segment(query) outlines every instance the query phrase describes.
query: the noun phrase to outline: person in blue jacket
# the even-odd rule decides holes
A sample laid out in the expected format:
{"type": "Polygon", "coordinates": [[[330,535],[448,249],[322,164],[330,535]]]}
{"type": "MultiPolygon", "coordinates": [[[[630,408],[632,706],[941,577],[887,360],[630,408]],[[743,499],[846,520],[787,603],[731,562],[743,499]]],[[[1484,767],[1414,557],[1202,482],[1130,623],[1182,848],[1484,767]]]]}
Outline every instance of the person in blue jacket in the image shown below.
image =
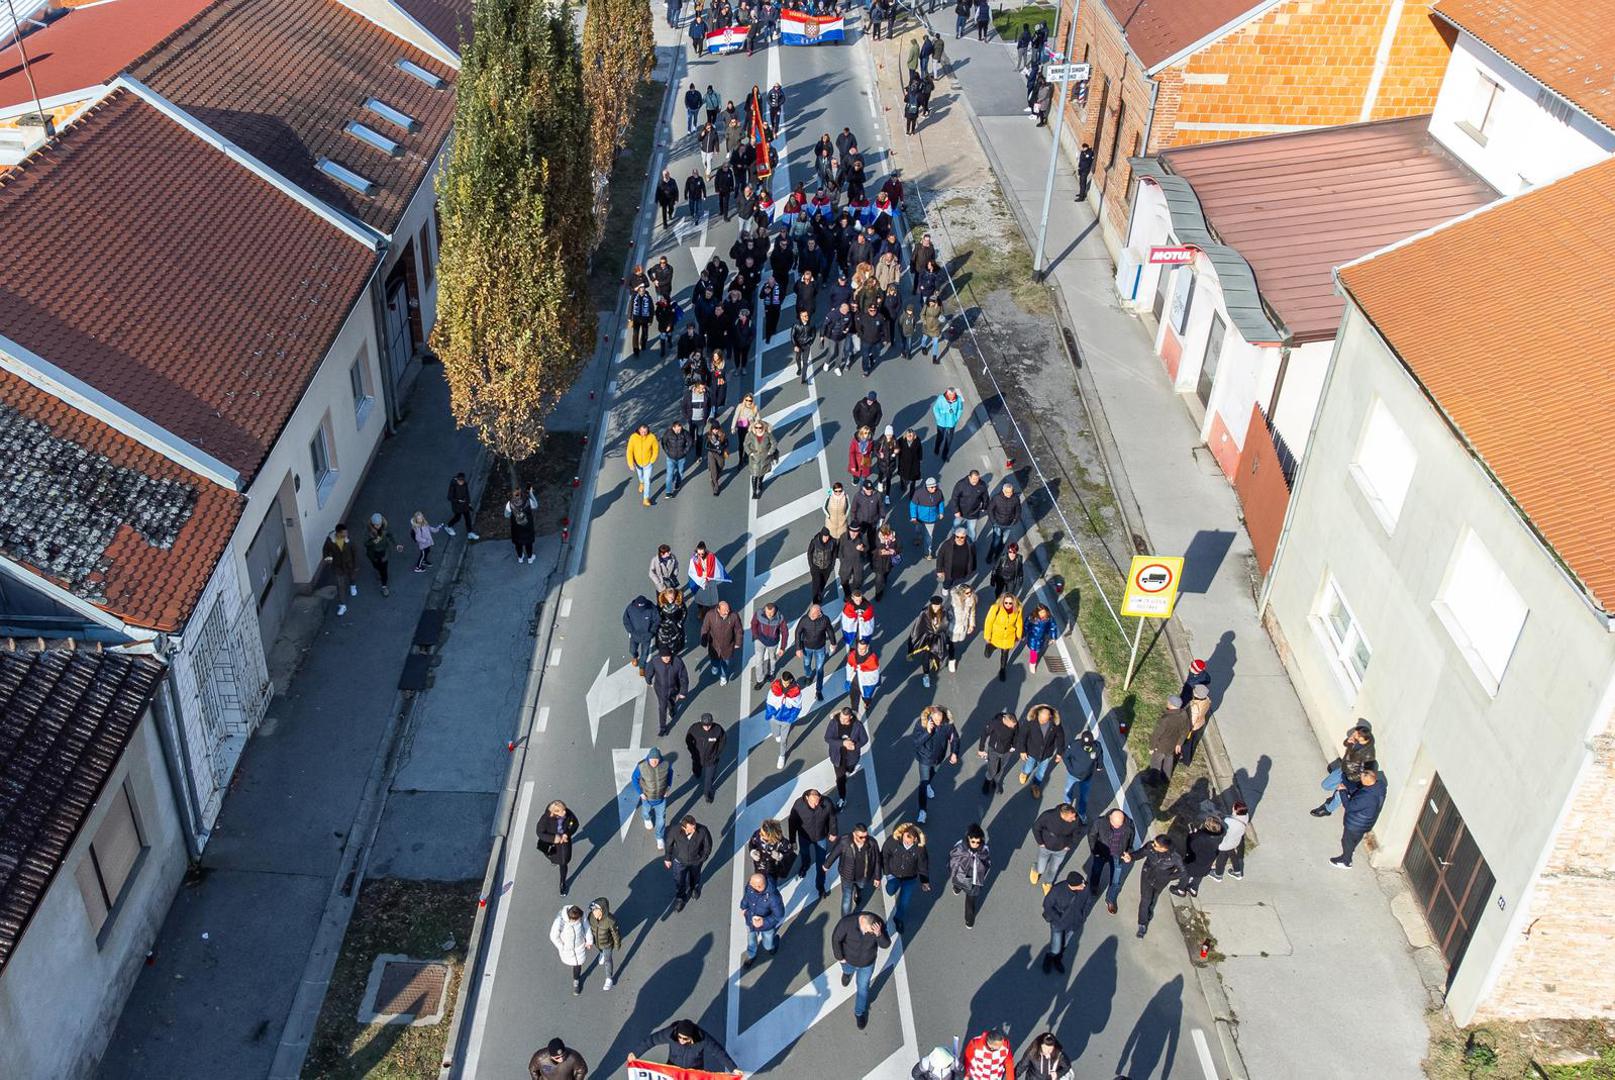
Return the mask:
{"type": "Polygon", "coordinates": [[[933,452],[945,462],[951,452],[954,434],[962,416],[964,407],[962,397],[956,388],[950,387],[935,399],[932,406],[932,414],[937,426],[937,432],[933,445],[933,452]]]}
{"type": "Polygon", "coordinates": [[[910,521],[918,530],[917,543],[925,549],[928,558],[933,558],[940,543],[943,529],[942,516],[944,496],[935,477],[927,477],[922,488],[916,488],[909,502],[910,521]]]}
{"type": "Polygon", "coordinates": [[[1354,849],[1374,826],[1385,802],[1387,786],[1379,773],[1377,761],[1364,764],[1359,781],[1348,785],[1343,802],[1344,814],[1341,856],[1330,859],[1330,863],[1341,869],[1351,868],[1354,849]]]}
{"type": "Polygon", "coordinates": [[[777,950],[777,930],[784,917],[783,905],[779,894],[772,881],[763,873],[755,873],[750,876],[739,905],[747,935],[747,949],[743,964],[747,969],[754,963],[760,946],[773,955],[777,950]]]}

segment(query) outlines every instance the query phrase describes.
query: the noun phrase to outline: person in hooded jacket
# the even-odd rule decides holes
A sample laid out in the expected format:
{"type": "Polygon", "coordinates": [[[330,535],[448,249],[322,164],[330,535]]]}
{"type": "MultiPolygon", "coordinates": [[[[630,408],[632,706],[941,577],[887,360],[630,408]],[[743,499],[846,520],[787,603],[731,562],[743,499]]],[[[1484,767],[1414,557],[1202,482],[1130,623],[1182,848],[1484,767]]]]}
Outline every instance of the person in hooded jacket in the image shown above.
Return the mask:
{"type": "Polygon", "coordinates": [[[667,645],[659,643],[657,654],[647,666],[646,673],[647,682],[656,697],[658,708],[658,736],[665,737],[672,729],[676,722],[679,705],[688,695],[690,683],[688,669],[683,660],[667,645]]]}
{"type": "Polygon", "coordinates": [[[978,823],[972,823],[967,829],[964,837],[956,843],[950,851],[948,859],[950,888],[956,893],[964,896],[964,923],[967,929],[974,927],[979,898],[985,889],[986,880],[992,866],[991,855],[984,832],[978,823]]]}
{"type": "Polygon", "coordinates": [[[637,595],[628,605],[623,614],[623,624],[628,636],[631,665],[642,672],[651,659],[655,644],[657,625],[659,618],[656,605],[643,595],[637,595]]]}
{"type": "Polygon", "coordinates": [[[929,874],[929,855],[923,831],[916,824],[904,823],[899,825],[882,845],[880,856],[886,892],[896,898],[890,912],[893,924],[899,934],[904,933],[904,918],[913,890],[917,884],[925,893],[931,890],[929,874]]]}
{"type": "Polygon", "coordinates": [[[665,849],[666,804],[674,786],[674,772],[671,764],[656,747],[652,747],[634,769],[630,781],[646,831],[654,831],[658,851],[665,849]]]}
{"type": "Polygon", "coordinates": [[[944,764],[957,766],[958,762],[959,737],[950,712],[943,706],[931,705],[922,710],[913,739],[918,777],[918,811],[916,822],[922,825],[926,820],[929,800],[935,796],[932,781],[936,773],[944,764]]]}
{"type": "Polygon", "coordinates": [[[557,1037],[552,1039],[545,1048],[535,1052],[528,1063],[530,1080],[586,1080],[588,1073],[588,1063],[577,1051],[568,1047],[563,1040],[557,1037]]]}
{"type": "Polygon", "coordinates": [[[593,945],[600,955],[600,962],[608,974],[601,989],[610,991],[615,983],[615,953],[621,946],[622,942],[619,924],[611,911],[609,901],[603,896],[592,901],[587,916],[587,923],[593,945]]]}
{"type": "MultiPolygon", "coordinates": [[[[931,688],[933,677],[939,672],[946,653],[946,642],[951,629],[949,622],[950,613],[943,595],[932,596],[917,618],[908,636],[907,649],[909,657],[916,660],[922,674],[922,685],[926,688],[931,688]]],[[[925,804],[922,797],[922,812],[925,804]]]]}
{"type": "Polygon", "coordinates": [[[712,713],[706,711],[687,732],[685,742],[689,752],[694,781],[700,784],[706,802],[713,803],[721,770],[721,759],[727,736],[725,729],[715,719],[712,713]]]}
{"type": "Polygon", "coordinates": [[[693,815],[685,815],[669,838],[663,866],[674,873],[674,914],[682,911],[690,899],[699,898],[701,891],[701,870],[713,851],[710,830],[697,822],[693,815]]]}
{"type": "Polygon", "coordinates": [[[1042,972],[1047,975],[1053,969],[1065,974],[1063,953],[1074,944],[1081,930],[1090,907],[1086,893],[1085,879],[1079,872],[1071,871],[1062,883],[1051,888],[1047,887],[1043,898],[1042,915],[1050,930],[1050,943],[1042,961],[1042,972]]]}
{"type": "Polygon", "coordinates": [[[680,1068],[725,1072],[737,1072],[738,1068],[723,1046],[692,1020],[682,1019],[653,1032],[633,1047],[629,1056],[642,1058],[660,1043],[668,1043],[668,1064],[680,1068]]]}
{"type": "Polygon", "coordinates": [[[1034,1039],[1026,1055],[1017,1067],[1015,1080],[1068,1080],[1072,1075],[1072,1064],[1061,1043],[1051,1030],[1034,1039]]]}
{"type": "Polygon", "coordinates": [[[579,822],[575,814],[560,800],[551,801],[537,826],[537,847],[558,869],[559,875],[558,892],[564,897],[569,891],[568,871],[573,851],[573,841],[579,828],[579,822]]]}
{"type": "Polygon", "coordinates": [[[1068,739],[1066,748],[1061,755],[1061,760],[1067,771],[1068,777],[1062,799],[1076,807],[1079,822],[1086,828],[1088,799],[1093,778],[1101,768],[1101,750],[1093,729],[1083,729],[1073,738],[1068,739]]]}
{"type": "Polygon", "coordinates": [[[915,1065],[911,1071],[911,1080],[966,1080],[963,1069],[951,1051],[941,1046],[935,1048],[915,1065]]]}
{"type": "Polygon", "coordinates": [[[1040,799],[1043,787],[1052,764],[1065,749],[1067,737],[1059,712],[1050,705],[1033,705],[1020,727],[1016,748],[1023,756],[1018,780],[1023,785],[1030,781],[1033,800],[1040,799]]]}
{"type": "Polygon", "coordinates": [[[1059,628],[1047,604],[1039,603],[1034,606],[1027,627],[1028,661],[1029,672],[1035,674],[1042,655],[1052,646],[1059,636],[1059,628]]]}
{"type": "Polygon", "coordinates": [[[1004,778],[1012,767],[1018,754],[1019,722],[1014,713],[1006,710],[998,713],[984,727],[978,743],[978,756],[986,762],[983,772],[982,792],[989,797],[996,793],[1002,793],[1004,778]]]}
{"type": "Polygon", "coordinates": [[[863,749],[869,742],[867,729],[855,711],[850,708],[844,707],[838,710],[826,727],[824,737],[827,747],[827,752],[836,780],[836,805],[838,810],[846,805],[847,777],[857,771],[863,749]]]}
{"type": "Polygon", "coordinates": [[[591,935],[582,910],[574,904],[561,909],[552,923],[548,937],[563,964],[571,967],[572,975],[572,991],[574,995],[582,994],[583,968],[588,961],[588,953],[593,944],[591,935]]]}

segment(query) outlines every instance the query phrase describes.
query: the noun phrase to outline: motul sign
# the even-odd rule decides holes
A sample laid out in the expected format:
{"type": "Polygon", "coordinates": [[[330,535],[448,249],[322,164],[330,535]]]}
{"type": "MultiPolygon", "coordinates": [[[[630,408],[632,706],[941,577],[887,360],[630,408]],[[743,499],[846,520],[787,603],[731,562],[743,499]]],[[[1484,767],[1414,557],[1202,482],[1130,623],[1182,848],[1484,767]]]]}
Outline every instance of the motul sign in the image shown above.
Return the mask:
{"type": "Polygon", "coordinates": [[[1196,249],[1189,246],[1155,246],[1150,248],[1148,260],[1150,264],[1183,265],[1191,263],[1196,249]]]}

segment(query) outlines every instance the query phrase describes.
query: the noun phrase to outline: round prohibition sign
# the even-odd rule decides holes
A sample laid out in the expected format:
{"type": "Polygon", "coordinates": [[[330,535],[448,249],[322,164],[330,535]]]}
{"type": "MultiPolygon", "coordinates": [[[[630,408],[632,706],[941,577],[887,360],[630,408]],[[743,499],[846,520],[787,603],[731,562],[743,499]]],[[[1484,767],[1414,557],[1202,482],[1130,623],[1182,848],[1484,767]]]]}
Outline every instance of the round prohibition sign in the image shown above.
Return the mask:
{"type": "Polygon", "coordinates": [[[1175,574],[1170,566],[1160,563],[1150,563],[1140,568],[1135,578],[1135,585],[1140,592],[1152,595],[1160,593],[1171,587],[1175,579],[1175,574]]]}

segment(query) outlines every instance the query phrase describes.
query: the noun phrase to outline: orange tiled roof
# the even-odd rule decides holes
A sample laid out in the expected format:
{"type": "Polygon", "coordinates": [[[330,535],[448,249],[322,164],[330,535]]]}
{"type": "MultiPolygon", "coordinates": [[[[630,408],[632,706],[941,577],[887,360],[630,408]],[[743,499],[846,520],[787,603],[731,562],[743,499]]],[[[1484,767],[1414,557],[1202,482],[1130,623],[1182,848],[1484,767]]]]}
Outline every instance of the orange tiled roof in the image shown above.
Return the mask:
{"type": "Polygon", "coordinates": [[[1615,260],[1615,159],[1610,159],[1339,271],[1345,288],[1604,612],[1615,611],[1615,401],[1615,343],[1598,313],[1615,311],[1615,275],[1606,270],[1615,260]]]}
{"type": "Polygon", "coordinates": [[[1615,4],[1609,0],[1440,0],[1433,11],[1483,42],[1521,70],[1570,101],[1607,128],[1615,129],[1615,4]]]}
{"type": "Polygon", "coordinates": [[[227,545],[244,508],[245,498],[200,476],[6,371],[0,371],[0,451],[7,463],[0,480],[0,554],[130,624],[171,633],[184,626],[227,545]]]}

